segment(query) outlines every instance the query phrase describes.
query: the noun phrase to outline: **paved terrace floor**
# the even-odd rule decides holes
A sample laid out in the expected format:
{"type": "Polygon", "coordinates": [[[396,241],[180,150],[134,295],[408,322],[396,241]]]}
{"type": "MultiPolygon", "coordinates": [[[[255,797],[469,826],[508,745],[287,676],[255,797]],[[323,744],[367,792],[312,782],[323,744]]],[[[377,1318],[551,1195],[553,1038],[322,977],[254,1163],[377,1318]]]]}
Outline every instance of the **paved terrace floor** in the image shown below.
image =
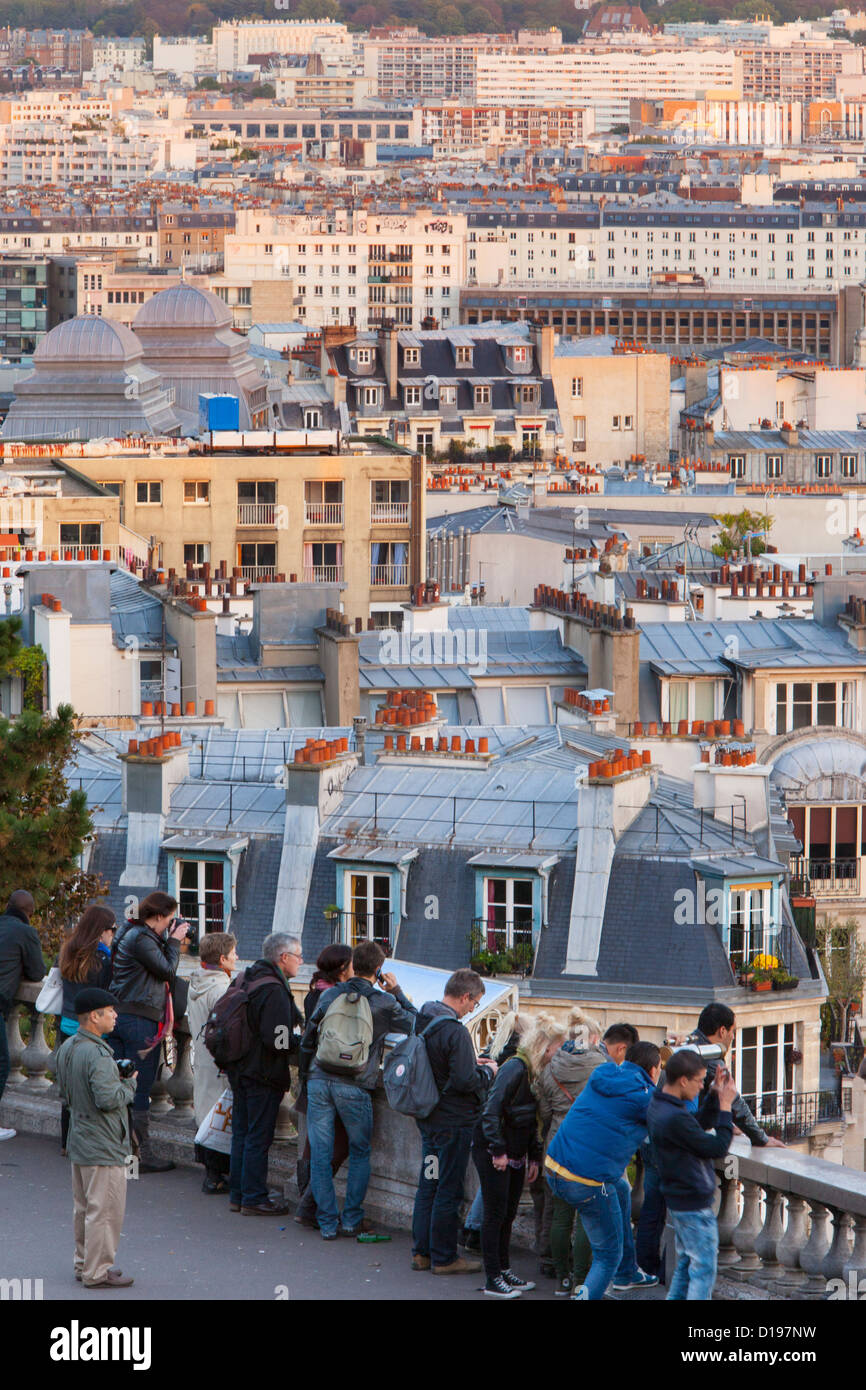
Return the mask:
{"type": "MultiPolygon", "coordinates": [[[[42,1278],[45,1300],[98,1303],[149,1300],[275,1300],[278,1290],[287,1289],[289,1300],[445,1302],[471,1300],[484,1303],[481,1274],[442,1278],[410,1271],[411,1239],[406,1231],[389,1231],[392,1241],[368,1246],[347,1239],[325,1244],[314,1231],[297,1226],[291,1218],[252,1217],[229,1212],[227,1198],[205,1196],[201,1191],[202,1170],[182,1166],[167,1174],[149,1174],[129,1183],[126,1213],[117,1264],[136,1280],[131,1289],[88,1291],[74,1280],[71,1181],[68,1161],[60,1155],[57,1139],[23,1134],[0,1144],[0,1278],[42,1278]]],[[[535,1257],[521,1250],[512,1258],[515,1271],[538,1282],[537,1290],[523,1295],[523,1301],[554,1301],[554,1281],[538,1277],[535,1257]]],[[[736,1300],[769,1297],[761,1290],[750,1290],[720,1279],[715,1297],[736,1300]]],[[[618,1301],[663,1301],[664,1288],[612,1295],[618,1301]]]]}

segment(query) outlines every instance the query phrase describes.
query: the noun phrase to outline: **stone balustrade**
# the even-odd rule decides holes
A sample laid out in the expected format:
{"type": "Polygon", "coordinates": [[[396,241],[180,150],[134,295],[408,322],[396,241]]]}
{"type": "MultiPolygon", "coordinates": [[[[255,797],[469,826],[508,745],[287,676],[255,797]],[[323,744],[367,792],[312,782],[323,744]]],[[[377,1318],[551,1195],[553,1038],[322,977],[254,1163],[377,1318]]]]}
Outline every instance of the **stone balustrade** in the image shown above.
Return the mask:
{"type": "MultiPolygon", "coordinates": [[[[718,1214],[720,1241],[719,1270],[724,1279],[765,1288],[773,1297],[798,1299],[857,1298],[861,1280],[866,1295],[866,1173],[790,1149],[752,1148],[746,1139],[736,1138],[727,1158],[717,1162],[720,1179],[718,1214]]],[[[59,1132],[59,1106],[53,1086],[53,1054],[45,1038],[45,1019],[34,1010],[40,986],[22,982],[7,1021],[11,1069],[2,1109],[8,1108],[12,1123],[41,1132],[59,1132]],[[20,1028],[24,1013],[32,1018],[26,1046],[20,1028]]],[[[420,1155],[415,1122],[390,1110],[381,1087],[374,1096],[375,1121],[371,1179],[367,1204],[372,1216],[405,1225],[410,1218],[420,1155]]],[[[171,1134],[170,1156],[191,1162],[194,1125],[192,1108],[193,1080],[186,1018],[177,1021],[175,1067],[155,1084],[152,1095],[155,1134],[171,1134]],[[172,1129],[158,1122],[168,1116],[172,1129]]],[[[276,1174],[291,1193],[296,1149],[295,1113],[287,1096],[277,1130],[275,1145],[276,1174]]],[[[527,1239],[529,1229],[520,1221],[517,1234],[527,1239]]],[[[468,1187],[475,1187],[475,1174],[470,1164],[468,1187]]],[[[635,1192],[634,1215],[640,1200],[635,1192]]]]}

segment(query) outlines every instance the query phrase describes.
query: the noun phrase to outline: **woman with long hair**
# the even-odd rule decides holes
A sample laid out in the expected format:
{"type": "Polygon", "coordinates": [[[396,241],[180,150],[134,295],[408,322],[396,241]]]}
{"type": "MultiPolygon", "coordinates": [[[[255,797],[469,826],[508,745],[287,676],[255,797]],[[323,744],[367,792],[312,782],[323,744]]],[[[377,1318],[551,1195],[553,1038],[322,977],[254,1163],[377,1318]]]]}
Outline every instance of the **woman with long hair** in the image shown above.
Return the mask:
{"type": "MultiPolygon", "coordinates": [[[[480,1056],[489,1058],[500,1066],[515,1054],[521,1037],[530,1027],[530,1019],[509,1010],[500,1020],[493,1038],[482,1051],[480,1056]]],[[[483,1194],[480,1185],[465,1218],[460,1242],[468,1252],[478,1252],[481,1248],[481,1231],[483,1220],[483,1194]]]]}
{"type": "Polygon", "coordinates": [[[565,1039],[565,1028],[548,1015],[538,1015],[529,1030],[520,1037],[515,1053],[499,1067],[473,1138],[473,1158],[483,1193],[484,1216],[480,1238],[486,1278],[484,1293],[504,1299],[512,1299],[536,1286],[515,1274],[510,1267],[510,1234],[525,1181],[535,1182],[542,1153],[536,1103],[531,1084],[565,1039]]]}
{"type": "MultiPolygon", "coordinates": [[[[75,1009],[75,999],[78,992],[87,987],[108,988],[112,970],[111,947],[116,929],[116,919],[113,910],[103,905],[89,904],[61,945],[57,961],[63,985],[63,998],[59,1026],[60,1035],[67,1037],[77,1033],[79,1025],[75,1009]]],[[[69,1122],[69,1110],[64,1104],[61,1111],[61,1152],[65,1154],[69,1122]]]]}
{"type": "MultiPolygon", "coordinates": [[[[187,1008],[194,1086],[193,1102],[196,1126],[200,1127],[228,1085],[228,1079],[221,1071],[203,1043],[204,1027],[212,1010],[229,987],[237,963],[236,938],[232,933],[212,932],[203,936],[199,944],[200,967],[191,975],[187,1008]]],[[[201,1190],[208,1195],[228,1194],[229,1154],[195,1143],[195,1159],[206,1168],[201,1190]]]]}
{"type": "MultiPolygon", "coordinates": [[[[317,958],[316,967],[303,1005],[305,1022],[308,1022],[319,1002],[324,991],[351,978],[354,973],[352,962],[353,952],[350,946],[338,943],[325,947],[317,958]]],[[[307,1133],[303,1150],[297,1165],[297,1178],[300,1199],[294,1218],[297,1223],[318,1230],[315,1201],[310,1180],[310,1141],[307,1133]]],[[[335,1175],[348,1156],[349,1144],[347,1132],[339,1115],[334,1115],[334,1142],[332,1170],[335,1175]]],[[[306,1114],[306,1091],[303,1087],[296,1103],[296,1109],[306,1114]]]]}

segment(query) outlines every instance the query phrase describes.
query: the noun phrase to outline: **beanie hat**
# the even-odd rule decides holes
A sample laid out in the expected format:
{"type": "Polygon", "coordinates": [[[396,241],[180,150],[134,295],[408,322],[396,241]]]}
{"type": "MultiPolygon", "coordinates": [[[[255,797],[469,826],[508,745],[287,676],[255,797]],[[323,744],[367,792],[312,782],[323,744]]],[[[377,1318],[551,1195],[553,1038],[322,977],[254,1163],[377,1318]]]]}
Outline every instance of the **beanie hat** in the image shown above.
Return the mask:
{"type": "Polygon", "coordinates": [[[89,987],[78,991],[75,997],[74,1004],[76,1015],[81,1016],[108,1007],[119,1008],[119,1002],[116,997],[104,989],[93,987],[89,987]]]}

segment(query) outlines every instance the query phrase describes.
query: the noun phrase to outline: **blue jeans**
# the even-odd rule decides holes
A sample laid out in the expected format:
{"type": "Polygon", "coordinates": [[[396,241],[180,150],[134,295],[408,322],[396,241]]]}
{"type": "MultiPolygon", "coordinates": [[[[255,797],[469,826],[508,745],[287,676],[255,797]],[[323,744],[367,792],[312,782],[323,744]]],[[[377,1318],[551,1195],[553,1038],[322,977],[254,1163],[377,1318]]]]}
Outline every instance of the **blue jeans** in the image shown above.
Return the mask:
{"type": "Polygon", "coordinates": [[[448,1130],[427,1129],[419,1124],[422,1142],[422,1161],[413,1214],[413,1254],[431,1257],[432,1266],[448,1265],[457,1259],[458,1214],[471,1147],[473,1126],[463,1126],[448,1130]]]}
{"type": "Polygon", "coordinates": [[[335,1233],[342,1221],[337,1206],[332,1169],[335,1115],[339,1115],[349,1139],[349,1161],[342,1224],[345,1230],[354,1230],[363,1221],[363,1203],[370,1176],[370,1149],[373,1119],[371,1094],[361,1086],[334,1078],[311,1077],[307,1085],[307,1128],[311,1152],[311,1182],[320,1230],[324,1234],[335,1233]]]}
{"type": "Polygon", "coordinates": [[[233,1087],[231,1156],[230,1161],[230,1201],[247,1206],[257,1205],[265,1201],[269,1195],[267,1177],[269,1149],[273,1139],[277,1116],[282,1099],[282,1092],[247,1079],[236,1078],[233,1087]]]}
{"type": "Polygon", "coordinates": [[[717,1271],[718,1241],[718,1223],[712,1207],[695,1211],[675,1211],[669,1210],[668,1214],[675,1233],[678,1262],[667,1296],[667,1301],[695,1301],[711,1299],[717,1271]]]}
{"type": "Polygon", "coordinates": [[[549,1171],[545,1174],[552,1192],[574,1206],[580,1217],[592,1249],[592,1263],[584,1285],[588,1301],[600,1301],[612,1281],[630,1283],[638,1273],[632,1233],[630,1212],[631,1190],[625,1177],[593,1188],[571,1181],[549,1171]]]}
{"type": "Polygon", "coordinates": [[[466,1229],[480,1232],[483,1221],[483,1196],[481,1188],[479,1186],[466,1217],[464,1223],[466,1229]]]}
{"type": "Polygon", "coordinates": [[[646,1273],[658,1276],[662,1274],[663,1258],[661,1249],[665,1223],[666,1207],[657,1170],[648,1163],[644,1167],[644,1200],[636,1230],[635,1241],[637,1263],[646,1273]]]}
{"type": "Polygon", "coordinates": [[[148,1111],[150,1106],[150,1091],[156,1079],[162,1052],[161,1045],[152,1046],[143,1058],[139,1054],[157,1034],[160,1023],[132,1014],[118,1013],[115,1029],[106,1039],[112,1049],[116,1060],[127,1058],[135,1062],[138,1074],[133,1107],[134,1111],[148,1111]]]}

